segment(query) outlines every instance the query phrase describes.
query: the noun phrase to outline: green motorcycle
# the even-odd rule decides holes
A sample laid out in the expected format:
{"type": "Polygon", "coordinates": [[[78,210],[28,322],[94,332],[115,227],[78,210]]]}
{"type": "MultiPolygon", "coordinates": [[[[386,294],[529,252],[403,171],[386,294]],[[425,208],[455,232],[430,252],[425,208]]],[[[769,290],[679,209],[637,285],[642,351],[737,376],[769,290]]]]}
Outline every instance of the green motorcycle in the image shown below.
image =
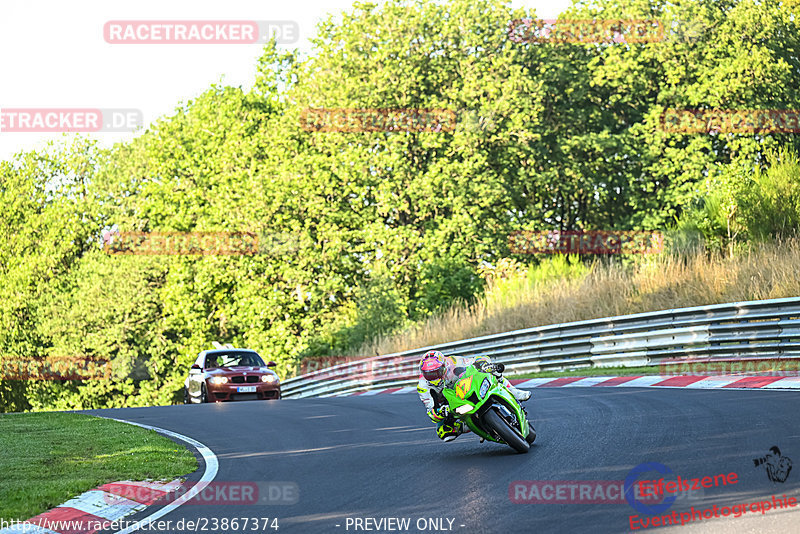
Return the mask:
{"type": "Polygon", "coordinates": [[[536,433],[525,412],[514,397],[499,381],[493,374],[483,372],[473,366],[469,366],[452,388],[444,388],[442,393],[449,404],[450,412],[468,425],[472,431],[483,439],[508,445],[520,453],[526,453],[536,437],[536,433]]]}

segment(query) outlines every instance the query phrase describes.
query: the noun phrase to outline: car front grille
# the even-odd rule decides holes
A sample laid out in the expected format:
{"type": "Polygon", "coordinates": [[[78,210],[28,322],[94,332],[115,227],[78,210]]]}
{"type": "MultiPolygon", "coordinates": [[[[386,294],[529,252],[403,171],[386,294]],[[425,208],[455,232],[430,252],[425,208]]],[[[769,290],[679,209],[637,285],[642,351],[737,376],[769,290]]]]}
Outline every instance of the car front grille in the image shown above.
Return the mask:
{"type": "Polygon", "coordinates": [[[259,377],[254,375],[247,376],[235,376],[231,377],[231,382],[236,384],[247,383],[256,383],[259,381],[259,377]]]}

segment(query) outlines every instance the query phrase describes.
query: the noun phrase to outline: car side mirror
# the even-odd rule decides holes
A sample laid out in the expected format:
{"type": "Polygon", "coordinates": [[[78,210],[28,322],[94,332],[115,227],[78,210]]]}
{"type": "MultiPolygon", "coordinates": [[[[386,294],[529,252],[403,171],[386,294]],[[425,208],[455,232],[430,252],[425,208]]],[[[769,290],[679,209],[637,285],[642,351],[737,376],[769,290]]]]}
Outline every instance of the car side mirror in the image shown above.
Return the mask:
{"type": "Polygon", "coordinates": [[[277,365],[277,363],[273,361],[269,361],[266,365],[268,366],[266,367],[276,367],[277,365]]]}
{"type": "Polygon", "coordinates": [[[190,369],[189,374],[199,374],[202,370],[200,366],[196,364],[193,364],[190,369]]]}

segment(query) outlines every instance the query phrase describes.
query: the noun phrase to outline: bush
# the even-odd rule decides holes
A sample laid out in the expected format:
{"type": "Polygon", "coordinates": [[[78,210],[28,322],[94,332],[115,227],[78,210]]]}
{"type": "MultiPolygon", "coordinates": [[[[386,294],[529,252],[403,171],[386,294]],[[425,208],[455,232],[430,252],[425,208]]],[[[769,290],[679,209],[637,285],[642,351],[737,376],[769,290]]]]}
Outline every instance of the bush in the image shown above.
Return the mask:
{"type": "Polygon", "coordinates": [[[707,178],[703,188],[702,196],[680,218],[673,233],[678,234],[676,242],[691,241],[690,235],[694,233],[702,234],[707,248],[714,250],[727,247],[731,253],[735,247],[749,241],[759,241],[794,237],[800,228],[800,159],[796,153],[788,148],[766,151],[767,167],[750,168],[738,162],[729,164],[707,178]]]}
{"type": "Polygon", "coordinates": [[[785,148],[768,153],[771,165],[766,171],[757,168],[740,203],[740,216],[742,225],[746,228],[750,238],[761,241],[772,238],[785,238],[794,236],[800,228],[800,159],[796,153],[785,148]]]}

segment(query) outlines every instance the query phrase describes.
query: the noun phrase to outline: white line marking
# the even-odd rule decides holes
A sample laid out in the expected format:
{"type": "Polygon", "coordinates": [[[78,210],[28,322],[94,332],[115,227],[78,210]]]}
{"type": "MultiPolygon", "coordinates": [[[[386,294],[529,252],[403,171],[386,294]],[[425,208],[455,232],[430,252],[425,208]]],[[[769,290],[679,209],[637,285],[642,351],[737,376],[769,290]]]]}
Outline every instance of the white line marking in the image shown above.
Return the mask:
{"type": "Polygon", "coordinates": [[[138,503],[123,497],[117,496],[105,491],[90,490],[60,505],[59,507],[70,507],[106,519],[110,521],[114,521],[138,511],[145,509],[146,505],[138,503]]]}
{"type": "Polygon", "coordinates": [[[535,379],[530,379],[526,381],[515,385],[515,387],[522,389],[526,389],[540,386],[540,385],[548,383],[553,381],[558,378],[533,378],[535,379]]]}
{"type": "Polygon", "coordinates": [[[591,387],[596,384],[604,382],[610,378],[606,376],[598,376],[596,377],[587,377],[577,381],[568,384],[569,387],[591,387]]]}
{"type": "Polygon", "coordinates": [[[114,487],[127,486],[132,486],[152,489],[168,493],[176,490],[182,486],[181,480],[174,480],[166,483],[147,481],[129,481],[122,481],[111,483],[114,487]]]}
{"type": "Polygon", "coordinates": [[[738,380],[739,378],[728,376],[711,376],[683,387],[693,389],[691,388],[700,389],[712,389],[721,388],[738,380]]]}
{"type": "Polygon", "coordinates": [[[126,423],[152,430],[162,433],[193,445],[201,454],[205,462],[205,472],[199,481],[184,495],[150,515],[134,524],[122,530],[116,532],[115,534],[129,534],[149,525],[156,520],[173,511],[198,494],[216,477],[219,465],[217,456],[206,446],[198,441],[178,433],[156,427],[134,422],[111,418],[106,418],[121,422],[126,423]]]}
{"type": "Polygon", "coordinates": [[[616,386],[609,386],[612,387],[648,387],[665,380],[671,377],[659,376],[644,376],[623,383],[616,386]]]}
{"type": "Polygon", "coordinates": [[[782,379],[766,385],[759,389],[795,389],[800,388],[800,378],[794,377],[784,377],[782,379]]]}

